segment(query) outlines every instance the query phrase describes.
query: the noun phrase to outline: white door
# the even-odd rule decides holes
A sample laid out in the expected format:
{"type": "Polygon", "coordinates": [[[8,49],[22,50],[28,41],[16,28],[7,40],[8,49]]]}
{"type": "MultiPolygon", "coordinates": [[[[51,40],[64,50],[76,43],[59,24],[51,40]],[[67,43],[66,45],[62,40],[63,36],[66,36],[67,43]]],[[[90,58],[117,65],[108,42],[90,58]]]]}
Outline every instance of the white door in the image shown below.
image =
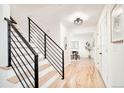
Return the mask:
{"type": "Polygon", "coordinates": [[[100,23],[98,34],[98,40],[99,38],[98,43],[98,49],[97,53],[98,59],[98,65],[99,69],[104,81],[106,82],[104,83],[107,83],[108,75],[108,66],[107,68],[108,62],[108,57],[107,59],[108,55],[107,57],[108,51],[108,47],[107,49],[108,45],[108,41],[107,30],[107,16],[105,15],[102,19],[100,23]]]}
{"type": "Polygon", "coordinates": [[[103,18],[101,27],[102,37],[101,36],[102,40],[102,44],[101,42],[102,50],[102,58],[101,65],[102,63],[101,73],[105,82],[107,82],[108,78],[108,74],[109,70],[108,72],[108,66],[107,68],[108,64],[108,54],[107,56],[108,52],[108,40],[109,42],[108,38],[107,34],[108,36],[107,31],[107,18],[106,14],[103,18]]]}
{"type": "Polygon", "coordinates": [[[101,70],[102,66],[101,68],[102,64],[102,37],[101,39],[102,35],[100,28],[101,30],[100,26],[97,34],[97,65],[101,73],[102,68],[101,70]]]}

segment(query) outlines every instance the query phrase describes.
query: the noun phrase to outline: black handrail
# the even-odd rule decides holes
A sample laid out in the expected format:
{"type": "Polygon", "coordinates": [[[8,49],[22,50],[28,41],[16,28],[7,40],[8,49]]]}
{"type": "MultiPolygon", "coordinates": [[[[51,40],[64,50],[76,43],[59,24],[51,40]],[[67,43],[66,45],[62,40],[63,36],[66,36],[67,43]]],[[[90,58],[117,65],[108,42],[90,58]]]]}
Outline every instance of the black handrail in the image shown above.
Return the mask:
{"type": "Polygon", "coordinates": [[[63,80],[64,78],[64,50],[57,44],[56,43],[51,37],[50,39],[50,36],[37,25],[33,20],[28,17],[29,33],[29,42],[31,41],[35,43],[36,43],[36,45],[39,49],[40,51],[43,50],[45,51],[43,53],[41,52],[44,56],[44,58],[46,58],[56,70],[62,77],[63,80]]]}
{"type": "Polygon", "coordinates": [[[32,86],[33,87],[37,88],[39,87],[38,80],[38,55],[35,51],[31,46],[21,34],[18,30],[13,24],[13,23],[16,24],[18,23],[11,17],[10,16],[10,20],[7,18],[3,18],[7,21],[8,27],[8,66],[12,66],[13,69],[18,78],[21,83],[23,87],[30,87],[31,84],[32,86]],[[21,46],[27,54],[31,59],[34,65],[34,68],[29,61],[30,60],[26,58],[24,54],[20,49],[19,45],[18,44],[20,44],[21,46]],[[34,56],[34,59],[33,59],[25,48],[21,43],[22,41],[31,52],[34,56]],[[25,60],[28,64],[28,68],[24,61],[20,56],[19,53],[21,53],[21,54],[25,60]],[[22,73],[23,72],[26,77],[23,76],[21,72],[22,70],[22,73]],[[17,51],[14,46],[17,46],[15,47],[19,50],[17,51]],[[29,68],[29,67],[33,70],[30,71],[29,68]],[[29,76],[29,75],[33,77],[31,79],[29,76]],[[21,77],[24,81],[23,83],[21,79],[21,77]],[[15,42],[13,38],[17,39],[16,40],[15,42]],[[20,37],[21,41],[19,41],[18,37],[19,39],[20,37]],[[21,64],[21,63],[23,63],[23,68],[21,64]],[[18,67],[17,64],[18,64],[20,66],[18,67]],[[16,37],[17,34],[18,38],[16,37]],[[15,58],[17,57],[20,59],[15,58]],[[13,30],[13,31],[11,30],[12,28],[13,30]],[[16,44],[18,42],[20,43],[16,44]],[[30,72],[33,71],[33,74],[32,73],[32,72],[30,72]],[[28,84],[29,82],[30,84],[30,85],[28,84]],[[19,67],[20,67],[21,68],[19,69],[19,67]],[[29,74],[26,73],[28,72],[29,74]],[[31,80],[33,79],[34,81],[31,80]],[[16,57],[15,55],[16,53],[16,57]],[[24,69],[25,67],[25,71],[24,69]],[[12,35],[14,36],[11,36],[12,35]],[[14,43],[11,43],[12,42],[14,43]],[[21,69],[21,71],[20,71],[20,70],[21,69]]]}
{"type": "Polygon", "coordinates": [[[11,23],[17,24],[17,23],[10,15],[10,19],[11,23]]]}

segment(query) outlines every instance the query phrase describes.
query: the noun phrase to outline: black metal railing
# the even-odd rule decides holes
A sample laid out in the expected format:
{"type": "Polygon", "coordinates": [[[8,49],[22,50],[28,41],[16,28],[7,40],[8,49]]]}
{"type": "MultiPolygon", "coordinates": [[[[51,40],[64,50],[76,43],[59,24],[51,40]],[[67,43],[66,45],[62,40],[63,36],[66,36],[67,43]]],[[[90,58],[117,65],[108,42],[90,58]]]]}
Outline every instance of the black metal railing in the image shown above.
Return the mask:
{"type": "Polygon", "coordinates": [[[10,15],[10,19],[11,23],[17,24],[17,23],[10,15]]]}
{"type": "Polygon", "coordinates": [[[38,88],[39,87],[38,82],[38,55],[35,51],[22,35],[18,30],[12,23],[17,24],[15,20],[11,17],[10,16],[10,20],[7,18],[3,18],[7,21],[8,29],[8,64],[9,68],[11,66],[13,69],[19,80],[24,88],[27,87],[29,88],[32,87],[38,88]],[[26,54],[28,55],[25,55],[26,54]]]}
{"type": "Polygon", "coordinates": [[[38,48],[40,52],[44,55],[44,59],[45,57],[50,63],[62,77],[63,80],[64,78],[64,53],[63,49],[60,48],[59,45],[56,44],[53,39],[52,39],[38,26],[33,20],[28,17],[29,27],[29,42],[33,42],[38,48]]]}

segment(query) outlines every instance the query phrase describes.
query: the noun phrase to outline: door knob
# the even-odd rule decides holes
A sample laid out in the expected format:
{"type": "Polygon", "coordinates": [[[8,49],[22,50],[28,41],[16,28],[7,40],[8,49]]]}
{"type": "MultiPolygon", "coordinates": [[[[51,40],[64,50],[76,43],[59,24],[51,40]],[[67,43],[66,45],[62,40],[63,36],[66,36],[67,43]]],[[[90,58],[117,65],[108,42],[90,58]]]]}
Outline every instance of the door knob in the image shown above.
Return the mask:
{"type": "Polygon", "coordinates": [[[101,55],[103,53],[98,53],[101,55]]]}

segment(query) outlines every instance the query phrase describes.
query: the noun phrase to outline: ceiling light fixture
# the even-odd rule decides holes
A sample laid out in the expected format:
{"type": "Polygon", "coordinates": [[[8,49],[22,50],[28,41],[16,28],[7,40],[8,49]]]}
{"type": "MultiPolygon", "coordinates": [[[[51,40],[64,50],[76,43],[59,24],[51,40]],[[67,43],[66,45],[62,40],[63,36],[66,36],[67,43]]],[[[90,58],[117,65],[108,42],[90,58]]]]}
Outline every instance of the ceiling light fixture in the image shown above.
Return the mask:
{"type": "Polygon", "coordinates": [[[78,24],[79,25],[83,23],[83,20],[81,18],[77,18],[74,20],[74,24],[78,24]]]}

